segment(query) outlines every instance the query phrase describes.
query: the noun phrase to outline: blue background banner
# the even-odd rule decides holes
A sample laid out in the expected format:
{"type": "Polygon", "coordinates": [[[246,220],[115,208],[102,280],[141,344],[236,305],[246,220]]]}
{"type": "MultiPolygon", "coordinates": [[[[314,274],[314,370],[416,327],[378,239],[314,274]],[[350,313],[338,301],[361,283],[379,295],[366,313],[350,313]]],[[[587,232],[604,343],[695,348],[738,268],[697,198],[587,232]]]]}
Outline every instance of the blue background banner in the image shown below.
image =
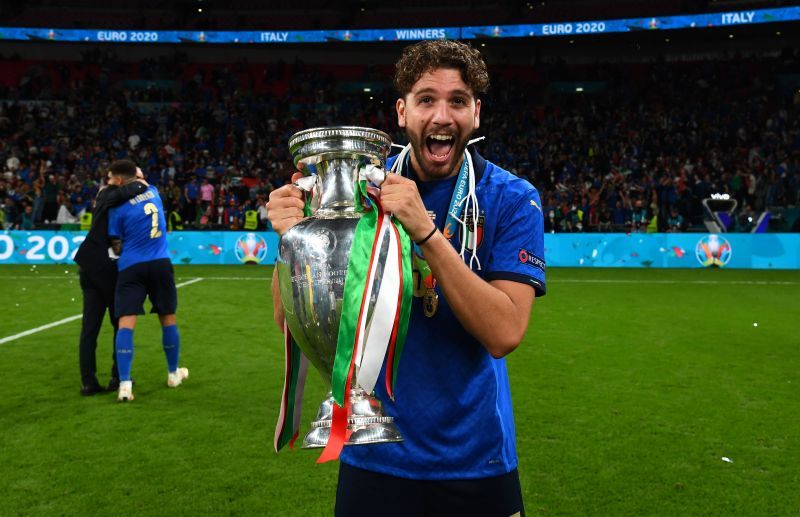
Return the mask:
{"type": "MultiPolygon", "coordinates": [[[[578,233],[574,234],[545,234],[545,254],[548,267],[695,268],[715,266],[739,269],[800,269],[800,234],[669,234],[578,233]]],[[[273,264],[277,256],[278,235],[273,232],[201,232],[185,231],[168,234],[170,255],[174,264],[273,264]]],[[[79,231],[7,231],[0,234],[0,264],[27,264],[70,263],[86,233],[79,231]]]]}
{"type": "Polygon", "coordinates": [[[545,254],[548,266],[573,267],[677,268],[700,268],[714,266],[738,269],[800,269],[800,234],[768,234],[732,233],[719,235],[695,233],[630,234],[620,233],[578,233],[574,234],[546,234],[545,239],[545,254]]]}
{"type": "MultiPolygon", "coordinates": [[[[278,235],[273,232],[230,232],[208,231],[198,232],[186,231],[169,233],[167,237],[170,256],[174,264],[273,264],[277,256],[278,235]]],[[[80,244],[84,240],[86,232],[74,231],[7,231],[0,234],[0,264],[28,264],[71,263],[80,244]]]]}
{"type": "Polygon", "coordinates": [[[291,31],[272,30],[256,31],[168,31],[87,29],[0,27],[0,40],[67,42],[136,43],[247,44],[269,44],[347,42],[412,41],[436,39],[468,39],[524,37],[575,36],[592,34],[734,26],[778,22],[792,22],[800,20],[800,6],[781,8],[642,18],[607,20],[592,20],[558,23],[519,25],[454,27],[291,31]]]}

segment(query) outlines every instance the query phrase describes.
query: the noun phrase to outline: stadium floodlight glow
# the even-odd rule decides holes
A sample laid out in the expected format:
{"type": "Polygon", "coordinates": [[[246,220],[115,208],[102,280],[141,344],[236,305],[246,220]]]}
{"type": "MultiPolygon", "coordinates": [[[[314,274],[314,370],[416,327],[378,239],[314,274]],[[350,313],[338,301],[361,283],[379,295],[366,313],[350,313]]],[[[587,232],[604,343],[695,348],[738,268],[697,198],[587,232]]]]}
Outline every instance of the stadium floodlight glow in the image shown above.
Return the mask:
{"type": "Polygon", "coordinates": [[[198,8],[197,11],[198,13],[202,13],[203,11],[203,9],[202,8],[198,8]]]}

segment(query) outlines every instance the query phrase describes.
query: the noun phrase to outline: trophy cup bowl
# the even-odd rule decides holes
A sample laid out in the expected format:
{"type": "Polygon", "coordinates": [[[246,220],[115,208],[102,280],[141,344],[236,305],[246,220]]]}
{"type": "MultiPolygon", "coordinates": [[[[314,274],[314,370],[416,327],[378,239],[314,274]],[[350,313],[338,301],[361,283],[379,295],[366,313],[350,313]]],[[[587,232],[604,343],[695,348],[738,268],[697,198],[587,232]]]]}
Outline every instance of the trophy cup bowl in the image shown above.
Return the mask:
{"type": "MultiPolygon", "coordinates": [[[[383,168],[390,149],[391,141],[388,135],[375,129],[356,127],[329,127],[304,130],[293,135],[288,142],[295,166],[303,163],[305,172],[317,175],[310,193],[312,216],[295,225],[280,238],[277,263],[279,284],[286,323],[301,350],[330,386],[337,345],[345,282],[354,234],[361,214],[356,208],[356,193],[360,170],[369,165],[383,168]]],[[[348,413],[347,445],[392,442],[403,440],[391,418],[383,415],[380,402],[357,385],[354,377],[350,395],[351,404],[348,413]]],[[[329,392],[303,441],[303,448],[325,447],[330,434],[334,401],[329,392]]],[[[388,250],[382,250],[377,260],[384,261],[388,250]]],[[[374,303],[373,291],[368,310],[372,310],[374,303]]]]}

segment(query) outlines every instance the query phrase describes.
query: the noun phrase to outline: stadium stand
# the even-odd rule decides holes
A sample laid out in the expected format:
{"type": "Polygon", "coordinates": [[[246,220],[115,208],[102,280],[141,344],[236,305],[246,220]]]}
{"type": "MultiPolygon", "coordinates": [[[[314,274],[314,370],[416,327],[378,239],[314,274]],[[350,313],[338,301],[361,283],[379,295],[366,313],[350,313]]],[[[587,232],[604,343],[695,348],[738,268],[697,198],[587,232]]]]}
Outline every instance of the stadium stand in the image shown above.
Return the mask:
{"type": "MultiPolygon", "coordinates": [[[[197,51],[169,48],[142,60],[120,59],[121,46],[74,46],[72,59],[35,59],[10,53],[0,64],[0,191],[6,228],[21,224],[25,205],[31,205],[34,223],[40,228],[75,223],[90,205],[110,161],[129,155],[141,163],[149,181],[161,188],[167,209],[181,217],[185,228],[242,228],[245,213],[263,203],[271,189],[284,184],[291,172],[286,143],[290,135],[303,128],[338,124],[371,126],[387,130],[397,143],[405,141],[396,124],[390,66],[354,56],[349,64],[307,64],[300,60],[263,59],[229,50],[229,63],[205,62],[197,51]],[[213,203],[200,205],[194,190],[206,178],[214,187],[213,203]]],[[[749,55],[716,51],[693,59],[668,59],[656,51],[636,59],[566,59],[534,55],[527,64],[496,58],[481,131],[488,139],[476,145],[486,157],[533,181],[541,193],[548,231],[704,231],[702,200],[715,193],[727,194],[739,202],[731,231],[750,231],[763,210],[771,211],[770,231],[792,231],[800,203],[800,50],[780,48],[749,55]]],[[[31,19],[33,13],[59,12],[46,2],[15,14],[17,23],[31,19]]],[[[369,23],[380,10],[355,8],[338,13],[369,23]]],[[[97,19],[101,22],[138,23],[113,10],[97,19]]],[[[72,1],[79,14],[92,9],[91,2],[72,1]]],[[[614,12],[626,16],[633,3],[621,1],[614,12]]],[[[234,2],[243,13],[254,7],[246,2],[234,2]]],[[[662,2],[661,10],[675,11],[675,2],[662,2]]],[[[541,13],[538,4],[531,14],[515,14],[533,19],[541,13]]],[[[327,4],[321,2],[310,9],[324,12],[327,4]]]]}

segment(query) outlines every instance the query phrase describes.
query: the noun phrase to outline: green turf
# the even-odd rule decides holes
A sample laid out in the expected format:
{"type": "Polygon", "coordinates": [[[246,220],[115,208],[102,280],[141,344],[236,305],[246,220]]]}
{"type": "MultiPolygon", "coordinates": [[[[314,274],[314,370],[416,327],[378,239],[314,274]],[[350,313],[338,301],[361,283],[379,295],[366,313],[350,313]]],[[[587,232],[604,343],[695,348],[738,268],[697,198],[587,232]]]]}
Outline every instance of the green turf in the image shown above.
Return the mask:
{"type": "MultiPolygon", "coordinates": [[[[548,272],[549,295],[536,302],[526,341],[508,358],[516,416],[521,481],[528,515],[798,515],[800,511],[800,340],[798,336],[800,272],[557,269],[548,272]]],[[[0,514],[130,515],[200,514],[331,515],[337,465],[315,465],[316,452],[272,452],[272,439],[282,381],[282,343],[271,317],[268,267],[178,266],[179,282],[201,277],[205,280],[179,288],[183,363],[191,369],[191,378],[177,390],[167,390],[157,318],[142,318],[136,331],[135,403],[117,405],[113,395],[78,397],[77,343],[80,321],[74,321],[0,345],[0,514]]],[[[63,266],[5,266],[0,269],[0,290],[3,294],[0,339],[80,313],[81,296],[74,268],[63,266]]],[[[325,392],[318,375],[312,374],[306,392],[306,423],[325,392]]],[[[104,328],[98,354],[102,382],[110,366],[111,334],[104,328]]]]}

